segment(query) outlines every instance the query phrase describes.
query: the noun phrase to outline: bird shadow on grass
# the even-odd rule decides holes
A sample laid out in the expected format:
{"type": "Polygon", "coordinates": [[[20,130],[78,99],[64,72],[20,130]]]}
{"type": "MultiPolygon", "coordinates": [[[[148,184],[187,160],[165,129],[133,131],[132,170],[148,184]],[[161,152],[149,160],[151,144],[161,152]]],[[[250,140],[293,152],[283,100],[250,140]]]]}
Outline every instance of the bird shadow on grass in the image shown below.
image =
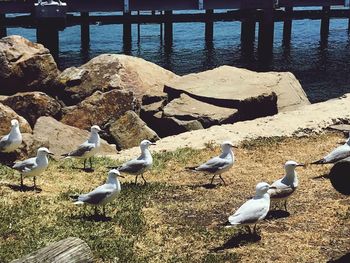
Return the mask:
{"type": "Polygon", "coordinates": [[[270,210],[267,215],[266,214],[265,220],[271,220],[285,218],[290,216],[290,213],[289,212],[284,210],[279,209],[277,210],[270,210]]]}
{"type": "Polygon", "coordinates": [[[21,192],[30,192],[30,191],[39,193],[42,192],[42,189],[37,187],[32,186],[28,186],[24,185],[23,186],[11,184],[7,184],[5,185],[14,191],[21,192]]]}
{"type": "Polygon", "coordinates": [[[320,175],[310,178],[314,180],[323,179],[329,179],[329,174],[327,173],[320,175]]]}
{"type": "Polygon", "coordinates": [[[192,185],[188,185],[189,188],[194,190],[195,189],[203,188],[206,189],[210,190],[213,189],[217,188],[217,187],[221,185],[206,183],[208,184],[202,184],[192,185]]]}
{"type": "Polygon", "coordinates": [[[85,168],[77,167],[73,166],[72,169],[82,171],[88,173],[93,173],[94,171],[94,169],[90,168],[85,168]]]}
{"type": "Polygon", "coordinates": [[[86,221],[95,222],[108,222],[112,221],[112,218],[101,214],[92,214],[88,215],[84,214],[82,215],[73,215],[72,214],[71,219],[76,220],[86,221]]]}
{"type": "Polygon", "coordinates": [[[248,233],[241,233],[241,232],[236,235],[232,237],[219,247],[212,249],[211,248],[211,252],[217,252],[222,251],[228,249],[235,248],[258,242],[261,240],[261,236],[259,234],[255,233],[250,234],[248,233]]]}
{"type": "Polygon", "coordinates": [[[326,262],[328,263],[339,263],[346,262],[350,262],[350,252],[346,254],[340,257],[341,258],[333,259],[326,262]]]}

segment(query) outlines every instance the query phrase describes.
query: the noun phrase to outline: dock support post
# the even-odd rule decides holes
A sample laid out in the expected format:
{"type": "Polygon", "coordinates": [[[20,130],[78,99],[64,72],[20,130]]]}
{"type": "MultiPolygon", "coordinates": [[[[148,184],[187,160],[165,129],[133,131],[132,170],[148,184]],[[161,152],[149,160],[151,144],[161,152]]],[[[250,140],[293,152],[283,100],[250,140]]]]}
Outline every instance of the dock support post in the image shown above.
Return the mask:
{"type": "Polygon", "coordinates": [[[322,9],[323,16],[321,22],[321,27],[320,31],[321,39],[321,45],[322,45],[326,44],[328,40],[329,30],[330,19],[329,18],[330,6],[324,6],[322,9]]]}
{"type": "Polygon", "coordinates": [[[57,62],[59,50],[59,29],[55,20],[47,19],[43,19],[39,21],[38,21],[36,33],[37,37],[37,42],[42,44],[47,48],[49,49],[51,54],[57,62]]]}
{"type": "Polygon", "coordinates": [[[244,50],[248,51],[253,52],[255,39],[256,23],[254,10],[244,10],[244,17],[241,23],[241,45],[244,50]]]}
{"type": "Polygon", "coordinates": [[[262,60],[266,60],[271,58],[272,56],[273,49],[274,31],[274,26],[273,7],[266,9],[263,10],[263,15],[262,19],[259,24],[259,36],[258,51],[259,59],[262,60]]]}
{"type": "Polygon", "coordinates": [[[164,28],[164,38],[165,46],[167,47],[171,47],[173,42],[173,25],[171,17],[172,15],[172,11],[166,11],[164,12],[165,16],[165,20],[166,20],[164,28]]]}
{"type": "Polygon", "coordinates": [[[206,10],[206,15],[205,32],[205,41],[208,42],[212,42],[213,40],[213,28],[214,24],[212,18],[213,12],[214,14],[213,10],[206,10]]]}
{"type": "Polygon", "coordinates": [[[285,14],[283,30],[283,46],[288,46],[290,45],[292,29],[292,19],[293,7],[286,7],[285,10],[285,14]]]}
{"type": "Polygon", "coordinates": [[[88,50],[89,48],[90,43],[90,39],[89,14],[88,12],[82,12],[80,15],[82,20],[81,25],[81,44],[82,50],[88,50]]]}
{"type": "Polygon", "coordinates": [[[124,16],[123,31],[123,37],[124,53],[129,54],[130,54],[131,50],[132,42],[132,26],[130,20],[130,18],[131,14],[129,10],[128,12],[124,12],[124,16]]]}
{"type": "Polygon", "coordinates": [[[5,23],[6,21],[5,22],[6,18],[6,15],[4,14],[0,14],[0,38],[6,37],[7,35],[7,31],[5,23]]]}

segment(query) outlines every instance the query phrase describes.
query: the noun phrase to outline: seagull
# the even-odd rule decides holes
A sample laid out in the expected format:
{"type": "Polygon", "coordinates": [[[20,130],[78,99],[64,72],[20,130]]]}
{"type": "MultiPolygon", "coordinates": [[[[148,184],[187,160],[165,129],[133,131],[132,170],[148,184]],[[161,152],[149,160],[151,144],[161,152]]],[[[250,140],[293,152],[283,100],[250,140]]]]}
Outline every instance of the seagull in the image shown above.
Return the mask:
{"type": "Polygon", "coordinates": [[[141,154],[138,158],[134,159],[131,160],[125,163],[118,167],[113,167],[115,168],[122,172],[136,176],[135,180],[135,184],[137,183],[137,179],[140,174],[145,183],[147,183],[144,177],[143,176],[144,173],[151,168],[153,163],[153,159],[149,149],[147,148],[151,145],[155,145],[155,143],[153,143],[148,140],[143,140],[140,144],[141,154]]]}
{"type": "Polygon", "coordinates": [[[287,210],[287,200],[295,191],[298,186],[298,180],[297,175],[295,171],[295,168],[299,166],[305,166],[304,164],[300,164],[294,161],[287,161],[285,164],[285,169],[286,173],[284,177],[274,182],[271,186],[272,188],[268,190],[269,196],[270,194],[271,201],[284,201],[284,206],[286,212],[287,210]]]}
{"type": "Polygon", "coordinates": [[[84,159],[84,171],[86,168],[86,163],[87,159],[89,159],[90,165],[90,169],[92,169],[92,158],[98,151],[100,147],[100,137],[98,133],[101,131],[100,127],[96,125],[91,126],[91,131],[90,136],[87,141],[86,141],[82,144],[75,150],[71,152],[61,155],[67,158],[75,158],[84,159]]]}
{"type": "Polygon", "coordinates": [[[21,145],[22,141],[22,135],[19,128],[19,124],[18,120],[14,119],[12,120],[11,121],[11,128],[10,133],[2,137],[0,141],[0,152],[4,152],[7,153],[12,152],[18,148],[21,145]]]}
{"type": "Polygon", "coordinates": [[[211,180],[210,184],[213,184],[213,181],[216,175],[219,175],[220,178],[223,182],[225,186],[226,184],[224,180],[221,175],[223,173],[227,171],[232,167],[235,160],[234,154],[232,150],[232,148],[237,148],[229,141],[224,141],[221,145],[222,151],[221,155],[220,155],[209,160],[207,162],[195,167],[186,167],[187,170],[197,171],[199,172],[203,172],[207,174],[212,174],[213,176],[211,180]]]}
{"type": "Polygon", "coordinates": [[[108,172],[108,178],[105,184],[102,185],[98,187],[92,191],[86,194],[79,195],[74,203],[75,204],[87,204],[95,206],[95,214],[97,214],[97,206],[103,206],[103,213],[105,216],[105,205],[115,199],[121,190],[121,185],[118,179],[118,177],[124,177],[122,176],[121,176],[119,171],[115,169],[113,169],[108,172]]]}
{"type": "Polygon", "coordinates": [[[349,133],[349,137],[343,145],[339,146],[323,158],[317,161],[310,163],[313,164],[324,164],[335,163],[348,157],[350,157],[350,135],[349,133]]]}
{"type": "Polygon", "coordinates": [[[45,171],[48,166],[48,155],[53,155],[53,153],[48,150],[48,149],[44,147],[40,147],[37,151],[37,153],[36,157],[30,158],[26,160],[19,162],[15,163],[12,168],[20,172],[21,174],[21,186],[23,189],[23,175],[28,176],[33,176],[34,190],[36,187],[36,176],[40,174],[44,171],[45,171]]]}
{"type": "Polygon", "coordinates": [[[270,206],[270,196],[267,191],[270,189],[270,185],[264,182],[261,182],[256,185],[256,193],[254,197],[246,202],[232,215],[228,217],[229,225],[225,227],[232,227],[238,225],[244,225],[248,230],[250,235],[252,233],[249,225],[254,224],[254,233],[256,233],[256,224],[265,218],[269,210],[270,206]]]}

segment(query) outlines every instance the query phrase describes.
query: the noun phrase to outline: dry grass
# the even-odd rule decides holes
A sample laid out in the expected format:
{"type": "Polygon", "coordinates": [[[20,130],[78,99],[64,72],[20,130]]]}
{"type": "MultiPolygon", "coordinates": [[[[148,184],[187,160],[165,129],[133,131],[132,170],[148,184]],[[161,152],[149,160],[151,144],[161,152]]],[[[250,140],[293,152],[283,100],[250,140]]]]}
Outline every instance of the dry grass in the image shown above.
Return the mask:
{"type": "Polygon", "coordinates": [[[155,168],[145,176],[150,182],[147,186],[135,185],[130,183],[134,178],[130,176],[122,180],[122,195],[108,208],[109,221],[95,221],[87,215],[92,210],[75,207],[68,198],[69,194],[89,190],[105,180],[106,166],[111,164],[111,160],[99,159],[96,171],[92,173],[86,173],[70,168],[70,163],[53,163],[38,182],[43,191],[39,193],[14,191],[8,184],[18,182],[18,177],[10,170],[2,168],[0,211],[1,220],[0,225],[0,262],[16,258],[43,246],[48,243],[70,236],[77,236],[83,239],[90,245],[98,262],[302,262],[324,262],[348,253],[350,249],[350,212],[349,208],[350,198],[337,193],[332,187],[328,179],[314,178],[329,172],[330,166],[309,166],[305,168],[298,168],[300,186],[289,202],[289,216],[280,218],[269,218],[260,225],[260,240],[247,237],[240,229],[226,229],[219,225],[226,221],[228,216],[254,193],[256,183],[261,181],[272,182],[282,176],[284,162],[291,159],[300,162],[308,162],[320,158],[340,141],[344,139],[342,135],[335,133],[328,133],[324,135],[305,138],[295,138],[259,140],[244,143],[234,152],[237,159],[233,169],[225,177],[228,186],[204,187],[209,181],[209,177],[184,171],[183,167],[197,164],[218,153],[219,149],[209,144],[207,149],[202,151],[182,149],[172,153],[155,154],[155,168]]]}

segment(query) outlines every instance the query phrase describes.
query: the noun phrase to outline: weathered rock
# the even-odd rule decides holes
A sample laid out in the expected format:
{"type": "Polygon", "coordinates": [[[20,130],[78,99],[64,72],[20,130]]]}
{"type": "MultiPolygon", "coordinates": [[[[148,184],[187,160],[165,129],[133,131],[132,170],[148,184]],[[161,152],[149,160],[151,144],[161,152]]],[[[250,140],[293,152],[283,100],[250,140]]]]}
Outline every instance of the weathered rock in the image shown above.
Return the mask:
{"type": "Polygon", "coordinates": [[[111,54],[104,54],[94,58],[87,63],[78,68],[68,68],[61,73],[57,80],[61,84],[61,88],[65,90],[65,97],[61,98],[69,105],[71,105],[79,102],[91,95],[98,90],[104,92],[116,89],[131,91],[135,94],[136,98],[141,102],[144,95],[148,95],[151,101],[157,100],[157,96],[164,97],[163,89],[164,84],[177,77],[177,75],[154,64],[146,61],[140,58],[123,55],[111,54]]]}
{"type": "Polygon", "coordinates": [[[177,79],[167,84],[164,90],[168,95],[170,100],[177,98],[184,93],[198,100],[218,106],[238,109],[243,119],[247,119],[274,114],[278,111],[283,111],[293,109],[299,106],[309,104],[309,102],[299,83],[291,73],[278,73],[274,72],[258,73],[243,69],[227,66],[223,66],[218,68],[196,74],[190,74],[177,79]]]}
{"type": "Polygon", "coordinates": [[[26,92],[24,93],[18,93],[12,96],[5,98],[1,103],[10,107],[20,115],[24,117],[30,124],[33,128],[37,119],[41,116],[52,116],[56,118],[60,118],[61,108],[61,104],[54,99],[46,94],[41,92],[26,92]]]}
{"type": "Polygon", "coordinates": [[[80,103],[75,106],[67,107],[63,109],[63,116],[61,120],[65,124],[83,129],[90,129],[91,125],[98,125],[102,127],[111,120],[115,120],[122,116],[126,111],[130,110],[134,110],[138,108],[137,102],[132,92],[125,91],[119,90],[113,90],[108,92],[104,93],[97,91],[92,95],[80,103]]]}
{"type": "MultiPolygon", "coordinates": [[[[68,126],[58,121],[51,117],[40,117],[37,121],[34,128],[33,132],[34,136],[34,140],[41,142],[48,142],[48,148],[57,156],[68,152],[73,150],[82,143],[88,138],[90,133],[88,131],[79,129],[75,127],[68,126]]],[[[116,153],[115,145],[109,145],[106,141],[102,140],[101,145],[100,155],[111,154],[116,153]]]]}
{"type": "Polygon", "coordinates": [[[147,125],[144,121],[140,119],[136,113],[132,111],[128,111],[116,121],[111,124],[109,130],[110,133],[114,139],[118,148],[121,149],[130,148],[139,145],[140,142],[145,139],[152,141],[156,141],[160,139],[157,134],[151,129],[147,125]]]}
{"type": "Polygon", "coordinates": [[[207,128],[213,125],[216,125],[236,122],[239,118],[238,109],[226,108],[220,107],[203,102],[192,98],[185,94],[181,94],[179,98],[173,100],[165,106],[163,112],[163,116],[168,117],[174,117],[179,120],[186,121],[193,120],[197,120],[202,123],[203,127],[207,128]]]}
{"type": "Polygon", "coordinates": [[[20,36],[14,36],[0,38],[0,94],[14,94],[21,91],[46,91],[50,90],[52,84],[58,75],[59,71],[55,62],[48,49],[46,49],[43,45],[32,42],[20,36]]]}
{"type": "Polygon", "coordinates": [[[20,116],[13,110],[9,107],[0,103],[0,137],[6,134],[8,134],[11,128],[11,123],[10,123],[12,119],[16,119],[19,121],[20,125],[20,129],[22,133],[29,133],[33,132],[28,122],[24,118],[20,116]]]}

